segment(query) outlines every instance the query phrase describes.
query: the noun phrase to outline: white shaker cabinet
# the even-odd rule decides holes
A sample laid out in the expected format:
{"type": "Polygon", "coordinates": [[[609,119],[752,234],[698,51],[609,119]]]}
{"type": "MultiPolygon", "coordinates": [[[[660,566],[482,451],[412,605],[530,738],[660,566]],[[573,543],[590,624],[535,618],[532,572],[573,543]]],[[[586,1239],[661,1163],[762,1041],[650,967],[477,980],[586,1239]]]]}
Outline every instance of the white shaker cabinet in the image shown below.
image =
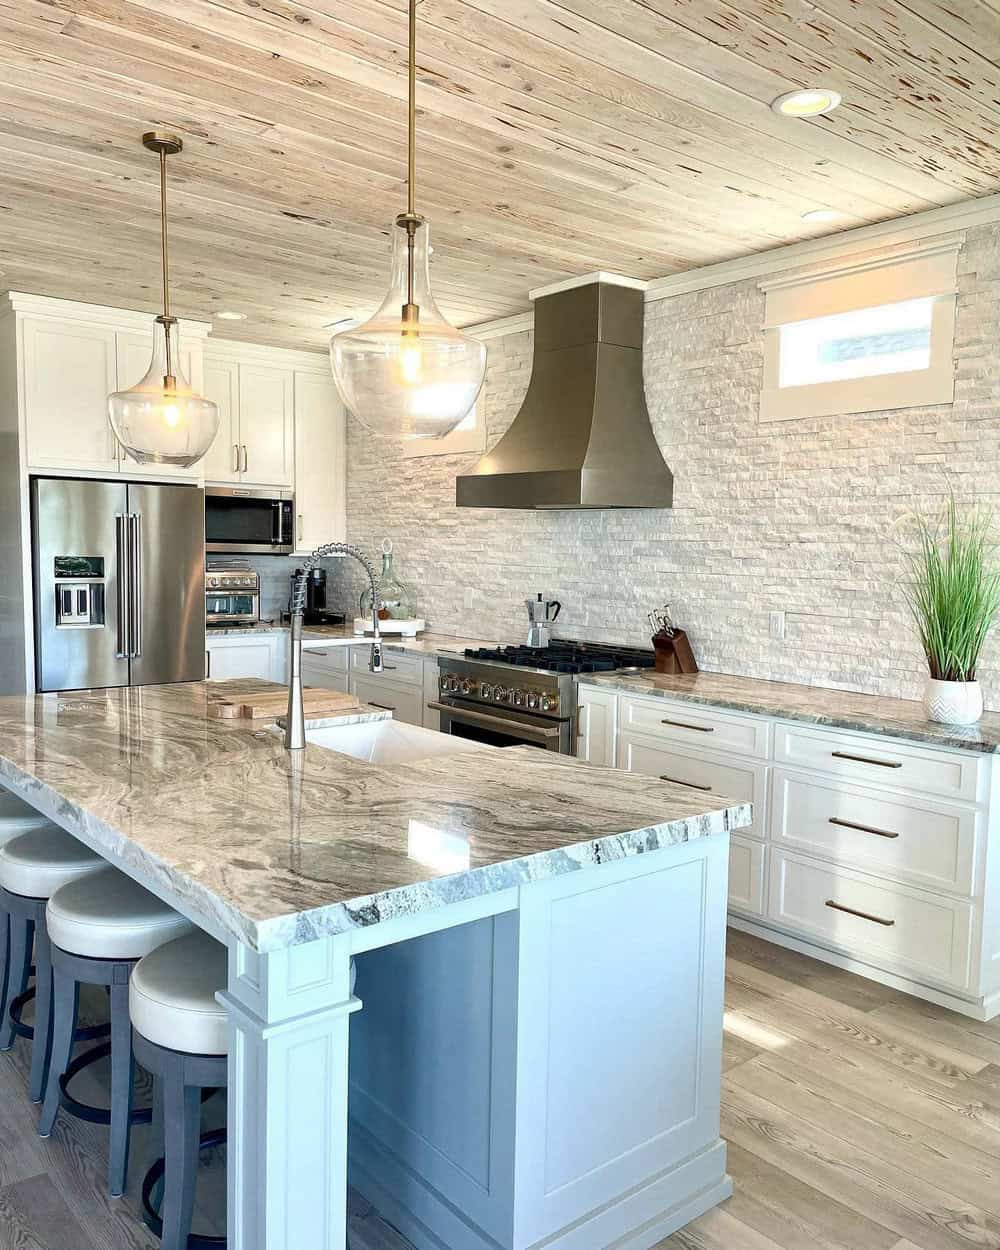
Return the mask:
{"type": "Polygon", "coordinates": [[[294,377],[292,369],[241,363],[239,367],[239,416],[241,460],[241,478],[245,482],[291,488],[294,480],[294,377]]]}
{"type": "Polygon", "coordinates": [[[113,327],[55,320],[25,319],[21,327],[23,346],[23,394],[28,464],[30,468],[118,473],[118,445],[108,420],[108,396],[117,389],[116,333],[113,327]]]}
{"type": "Polygon", "coordinates": [[[206,641],[206,677],[211,680],[257,678],[281,683],[286,681],[286,636],[282,633],[265,634],[248,631],[246,635],[225,635],[214,638],[210,632],[206,641]]]}
{"type": "Polygon", "coordinates": [[[346,414],[329,370],[323,373],[296,370],[294,378],[295,440],[295,493],[296,505],[295,546],[297,552],[307,553],[324,543],[344,540],[346,536],[346,414]]]}
{"type": "Polygon", "coordinates": [[[203,367],[204,395],[218,406],[220,422],[218,434],[202,463],[204,478],[211,482],[230,483],[239,481],[241,461],[239,422],[239,367],[233,362],[206,355],[203,367]]]}
{"type": "Polygon", "coordinates": [[[576,755],[578,759],[597,766],[610,767],[615,766],[617,699],[615,692],[580,686],[578,690],[576,755]]]}

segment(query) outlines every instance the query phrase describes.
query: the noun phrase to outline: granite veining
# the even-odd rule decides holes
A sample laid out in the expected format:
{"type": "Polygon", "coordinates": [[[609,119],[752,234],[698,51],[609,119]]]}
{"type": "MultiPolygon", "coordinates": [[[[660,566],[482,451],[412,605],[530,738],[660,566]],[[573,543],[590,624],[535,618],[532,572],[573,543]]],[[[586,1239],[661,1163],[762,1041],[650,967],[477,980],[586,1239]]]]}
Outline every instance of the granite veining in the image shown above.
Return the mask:
{"type": "Polygon", "coordinates": [[[926,743],[993,754],[1000,750],[1000,713],[986,713],[976,726],[944,725],[928,720],[921,702],[709,672],[690,675],[620,672],[581,677],[580,684],[645,696],[657,696],[697,704],[926,743]]]}
{"type": "Polygon", "coordinates": [[[694,795],[683,787],[615,770],[595,768],[527,746],[379,767],[318,746],[288,754],[274,730],[208,716],[206,682],[65,694],[0,697],[0,782],[101,852],[181,901],[189,914],[261,951],[272,950],[571,871],[746,826],[752,817],[748,804],[694,795]]]}

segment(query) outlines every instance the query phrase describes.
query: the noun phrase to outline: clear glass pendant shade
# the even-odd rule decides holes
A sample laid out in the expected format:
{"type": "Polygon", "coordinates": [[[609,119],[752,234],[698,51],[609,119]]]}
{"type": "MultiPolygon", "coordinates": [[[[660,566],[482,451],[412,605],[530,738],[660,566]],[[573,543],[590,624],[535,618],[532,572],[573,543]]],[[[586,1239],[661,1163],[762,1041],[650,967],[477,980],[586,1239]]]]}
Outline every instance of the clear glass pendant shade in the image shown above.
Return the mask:
{"type": "Polygon", "coordinates": [[[391,288],[380,308],[368,322],[335,335],[330,342],[333,375],[346,405],[372,433],[408,439],[441,437],[452,431],[472,409],[482,385],[486,363],[486,345],[451,326],[444,318],[431,295],[428,270],[429,226],[419,218],[413,235],[412,294],[408,289],[408,230],[395,223],[392,229],[393,247],[391,288]],[[406,308],[416,305],[416,317],[406,317],[406,308]]]}
{"type": "Polygon", "coordinates": [[[219,429],[218,406],[195,392],[181,371],[177,322],[172,318],[157,317],[154,324],[152,361],[148,373],[131,388],[109,396],[109,416],[115,434],[127,453],[140,463],[167,464],[186,468],[201,459],[209,449],[219,429]]]}

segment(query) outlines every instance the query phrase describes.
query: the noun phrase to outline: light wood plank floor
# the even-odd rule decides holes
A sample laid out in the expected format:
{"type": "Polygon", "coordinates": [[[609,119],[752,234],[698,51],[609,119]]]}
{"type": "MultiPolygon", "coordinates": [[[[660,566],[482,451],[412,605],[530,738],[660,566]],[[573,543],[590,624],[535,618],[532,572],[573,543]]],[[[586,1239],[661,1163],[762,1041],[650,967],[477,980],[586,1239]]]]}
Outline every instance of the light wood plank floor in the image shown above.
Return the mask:
{"type": "MultiPolygon", "coordinates": [[[[1000,1250],[1000,1023],[980,1024],[731,930],[727,974],[723,1131],[737,1191],[731,1200],[665,1241],[661,1250],[1000,1250]]],[[[138,1219],[136,1188],[146,1164],[145,1130],[137,1131],[131,1192],[117,1203],[104,1197],[104,1130],[64,1117],[48,1143],[34,1133],[35,1110],[25,1100],[26,1048],[21,1043],[11,1055],[0,1055],[0,1250],[155,1250],[158,1245],[138,1219]]],[[[352,1250],[408,1250],[408,1245],[358,1195],[351,1195],[352,1250]]],[[[198,1219],[206,1232],[217,1227],[223,1211],[223,1160],[205,1161],[198,1219]]],[[[222,1107],[208,1103],[205,1120],[217,1119],[222,1107]]]]}

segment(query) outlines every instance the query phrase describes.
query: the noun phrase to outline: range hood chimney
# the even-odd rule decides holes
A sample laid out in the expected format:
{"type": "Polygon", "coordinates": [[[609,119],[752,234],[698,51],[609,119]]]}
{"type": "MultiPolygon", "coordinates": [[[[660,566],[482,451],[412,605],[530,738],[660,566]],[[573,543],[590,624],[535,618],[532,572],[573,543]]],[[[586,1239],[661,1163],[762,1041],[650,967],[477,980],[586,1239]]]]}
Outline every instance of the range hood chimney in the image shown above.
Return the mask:
{"type": "Polygon", "coordinates": [[[652,434],[645,398],[642,367],[644,284],[599,272],[570,287],[534,293],[534,353],[531,379],[523,404],[509,429],[470,474],[458,476],[456,487],[457,506],[513,509],[668,508],[672,505],[673,477],[652,434]]]}

